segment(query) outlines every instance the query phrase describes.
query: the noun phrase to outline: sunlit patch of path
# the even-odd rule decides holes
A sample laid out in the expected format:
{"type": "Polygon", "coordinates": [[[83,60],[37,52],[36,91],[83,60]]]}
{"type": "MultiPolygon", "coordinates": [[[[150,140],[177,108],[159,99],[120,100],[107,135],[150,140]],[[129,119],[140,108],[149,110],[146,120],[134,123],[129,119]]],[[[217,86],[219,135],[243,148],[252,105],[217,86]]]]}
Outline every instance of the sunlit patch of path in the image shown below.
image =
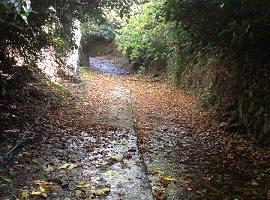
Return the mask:
{"type": "Polygon", "coordinates": [[[96,71],[113,75],[125,75],[129,74],[128,72],[122,69],[120,69],[113,65],[108,63],[106,63],[106,61],[99,59],[101,58],[95,57],[91,57],[90,56],[89,61],[90,68],[96,71]]]}

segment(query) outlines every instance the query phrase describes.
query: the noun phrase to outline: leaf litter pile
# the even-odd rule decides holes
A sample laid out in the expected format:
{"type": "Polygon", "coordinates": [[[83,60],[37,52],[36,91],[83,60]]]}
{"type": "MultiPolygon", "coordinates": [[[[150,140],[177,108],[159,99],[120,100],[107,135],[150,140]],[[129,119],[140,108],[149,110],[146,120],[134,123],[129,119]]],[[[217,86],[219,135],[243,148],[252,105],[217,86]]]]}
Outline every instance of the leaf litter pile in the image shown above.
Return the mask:
{"type": "Polygon", "coordinates": [[[218,129],[214,121],[207,113],[195,107],[196,99],[178,89],[155,80],[151,77],[135,80],[129,82],[133,97],[135,99],[134,108],[136,123],[136,128],[139,139],[140,149],[147,166],[149,177],[152,183],[153,189],[156,199],[244,199],[264,199],[266,200],[270,198],[270,152],[265,149],[257,147],[250,138],[242,135],[224,132],[218,129]]]}
{"type": "Polygon", "coordinates": [[[62,86],[50,85],[50,92],[54,94],[49,108],[37,123],[27,130],[47,103],[47,95],[42,98],[34,98],[30,95],[28,99],[22,102],[12,103],[3,102],[6,108],[5,112],[3,136],[1,140],[0,199],[98,199],[144,199],[149,200],[153,199],[149,188],[149,184],[141,165],[141,160],[138,154],[136,135],[132,129],[133,125],[127,117],[132,114],[141,154],[144,160],[154,195],[156,199],[266,199],[270,199],[270,152],[257,146],[246,136],[224,132],[218,129],[213,120],[206,112],[196,108],[195,103],[196,99],[156,78],[132,75],[128,76],[111,76],[83,70],[81,74],[82,83],[76,84],[63,81],[62,86]],[[6,156],[25,133],[25,139],[11,156],[6,156]],[[128,93],[131,95],[130,99],[122,96],[128,93]]]}

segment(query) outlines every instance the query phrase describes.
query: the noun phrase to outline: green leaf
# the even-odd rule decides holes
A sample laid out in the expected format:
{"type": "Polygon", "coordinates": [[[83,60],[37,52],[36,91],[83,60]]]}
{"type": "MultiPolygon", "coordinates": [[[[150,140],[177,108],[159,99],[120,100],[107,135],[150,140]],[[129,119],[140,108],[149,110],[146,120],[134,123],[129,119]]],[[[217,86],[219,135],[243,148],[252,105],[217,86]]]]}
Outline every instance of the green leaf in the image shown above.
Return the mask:
{"type": "Polygon", "coordinates": [[[24,14],[20,14],[21,18],[25,21],[26,24],[28,24],[27,16],[24,14]]]}
{"type": "Polygon", "coordinates": [[[218,35],[218,37],[220,37],[224,35],[224,33],[228,32],[230,30],[227,29],[225,29],[221,31],[218,35]]]}
{"type": "Polygon", "coordinates": [[[2,179],[6,182],[11,184],[12,183],[12,179],[8,178],[6,178],[2,179]]]}
{"type": "Polygon", "coordinates": [[[236,28],[237,24],[237,20],[233,20],[235,21],[231,21],[228,25],[229,27],[233,29],[236,28]]]}

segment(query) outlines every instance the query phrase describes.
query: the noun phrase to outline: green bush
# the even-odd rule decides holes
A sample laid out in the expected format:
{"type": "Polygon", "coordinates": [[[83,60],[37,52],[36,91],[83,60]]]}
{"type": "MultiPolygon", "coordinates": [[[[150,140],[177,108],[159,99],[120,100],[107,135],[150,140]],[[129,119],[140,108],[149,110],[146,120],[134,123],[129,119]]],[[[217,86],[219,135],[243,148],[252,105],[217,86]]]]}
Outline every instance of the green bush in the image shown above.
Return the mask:
{"type": "MultiPolygon", "coordinates": [[[[182,64],[184,63],[187,55],[191,48],[191,42],[189,38],[189,34],[185,31],[179,23],[166,21],[162,15],[160,10],[164,5],[165,0],[155,0],[140,6],[139,13],[132,17],[127,21],[122,22],[122,28],[119,35],[117,35],[116,40],[119,50],[121,51],[129,57],[131,61],[135,61],[139,56],[143,55],[145,59],[143,63],[148,70],[146,71],[155,71],[148,68],[155,68],[160,63],[165,63],[170,77],[173,81],[177,81],[182,64]]],[[[165,65],[160,67],[166,67],[165,65]]]]}
{"type": "Polygon", "coordinates": [[[183,0],[166,0],[163,5],[162,12],[167,21],[181,23],[184,29],[189,32],[194,43],[204,46],[208,45],[217,46],[223,47],[238,53],[247,53],[252,54],[256,53],[258,54],[268,52],[270,48],[270,0],[193,0],[189,1],[183,0]]]}
{"type": "Polygon", "coordinates": [[[138,58],[143,53],[149,59],[155,59],[157,45],[152,44],[157,40],[158,28],[160,27],[155,27],[155,25],[158,25],[157,13],[157,9],[158,5],[161,1],[153,1],[151,2],[140,6],[139,13],[135,15],[130,17],[128,21],[123,21],[121,25],[122,29],[119,31],[120,33],[116,38],[116,40],[119,50],[128,55],[132,61],[138,58]]]}
{"type": "Polygon", "coordinates": [[[93,19],[90,18],[84,22],[81,27],[82,33],[82,44],[98,40],[110,41],[114,40],[115,36],[115,30],[117,26],[117,24],[111,21],[106,20],[101,23],[93,19]]]}

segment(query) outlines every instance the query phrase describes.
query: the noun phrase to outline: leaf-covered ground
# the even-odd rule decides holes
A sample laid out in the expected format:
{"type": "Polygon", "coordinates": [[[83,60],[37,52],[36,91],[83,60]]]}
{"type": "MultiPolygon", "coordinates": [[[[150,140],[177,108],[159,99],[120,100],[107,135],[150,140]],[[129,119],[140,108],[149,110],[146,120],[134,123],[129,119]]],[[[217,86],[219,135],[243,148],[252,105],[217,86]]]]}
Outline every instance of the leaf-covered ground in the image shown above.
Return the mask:
{"type": "Polygon", "coordinates": [[[250,138],[244,135],[226,133],[218,129],[216,124],[206,111],[196,108],[196,99],[177,88],[168,85],[158,78],[133,75],[125,76],[114,76],[92,72],[88,70],[81,70],[81,76],[82,82],[78,84],[63,82],[61,87],[50,83],[50,94],[42,96],[48,89],[46,85],[31,85],[23,90],[30,92],[22,101],[1,101],[1,147],[0,186],[2,199],[37,199],[41,198],[56,199],[152,199],[148,180],[144,173],[141,160],[138,155],[136,136],[133,130],[134,126],[137,134],[140,151],[145,163],[154,194],[157,199],[266,199],[270,199],[270,152],[263,148],[256,146],[250,138]],[[25,131],[33,122],[46,106],[48,97],[53,94],[53,98],[48,109],[43,117],[29,130],[25,131]],[[26,138],[10,158],[5,157],[9,151],[14,147],[24,133],[26,138]],[[133,188],[140,188],[139,192],[133,188]]]}
{"type": "Polygon", "coordinates": [[[269,199],[270,169],[270,156],[269,151],[259,147],[248,136],[223,132],[217,128],[218,126],[212,118],[204,111],[196,108],[195,98],[189,96],[179,89],[168,86],[166,84],[155,81],[151,78],[145,78],[137,81],[130,81],[129,84],[135,101],[134,106],[134,110],[136,122],[136,129],[138,133],[140,141],[140,146],[143,156],[148,168],[149,177],[153,184],[153,190],[157,199],[265,199],[269,199]]]}
{"type": "MultiPolygon", "coordinates": [[[[12,104],[5,102],[5,107],[14,107],[13,114],[18,120],[6,120],[6,124],[2,124],[4,140],[1,141],[1,155],[0,182],[2,199],[40,199],[44,198],[51,199],[106,199],[110,200],[131,199],[153,199],[153,194],[140,157],[138,153],[137,140],[134,130],[130,104],[130,91],[122,86],[122,82],[108,75],[99,74],[86,71],[82,71],[82,82],[78,84],[64,82],[62,87],[52,84],[51,88],[56,93],[44,115],[31,129],[24,131],[36,118],[46,106],[46,99],[36,99],[31,95],[22,103],[17,102],[12,104]],[[8,157],[8,153],[20,140],[26,132],[25,142],[8,157]],[[33,117],[25,118],[32,113],[33,117]],[[16,108],[20,105],[20,109],[16,108]]],[[[7,110],[2,116],[12,115],[7,110]]],[[[45,92],[49,88],[43,88],[45,92]]]]}

